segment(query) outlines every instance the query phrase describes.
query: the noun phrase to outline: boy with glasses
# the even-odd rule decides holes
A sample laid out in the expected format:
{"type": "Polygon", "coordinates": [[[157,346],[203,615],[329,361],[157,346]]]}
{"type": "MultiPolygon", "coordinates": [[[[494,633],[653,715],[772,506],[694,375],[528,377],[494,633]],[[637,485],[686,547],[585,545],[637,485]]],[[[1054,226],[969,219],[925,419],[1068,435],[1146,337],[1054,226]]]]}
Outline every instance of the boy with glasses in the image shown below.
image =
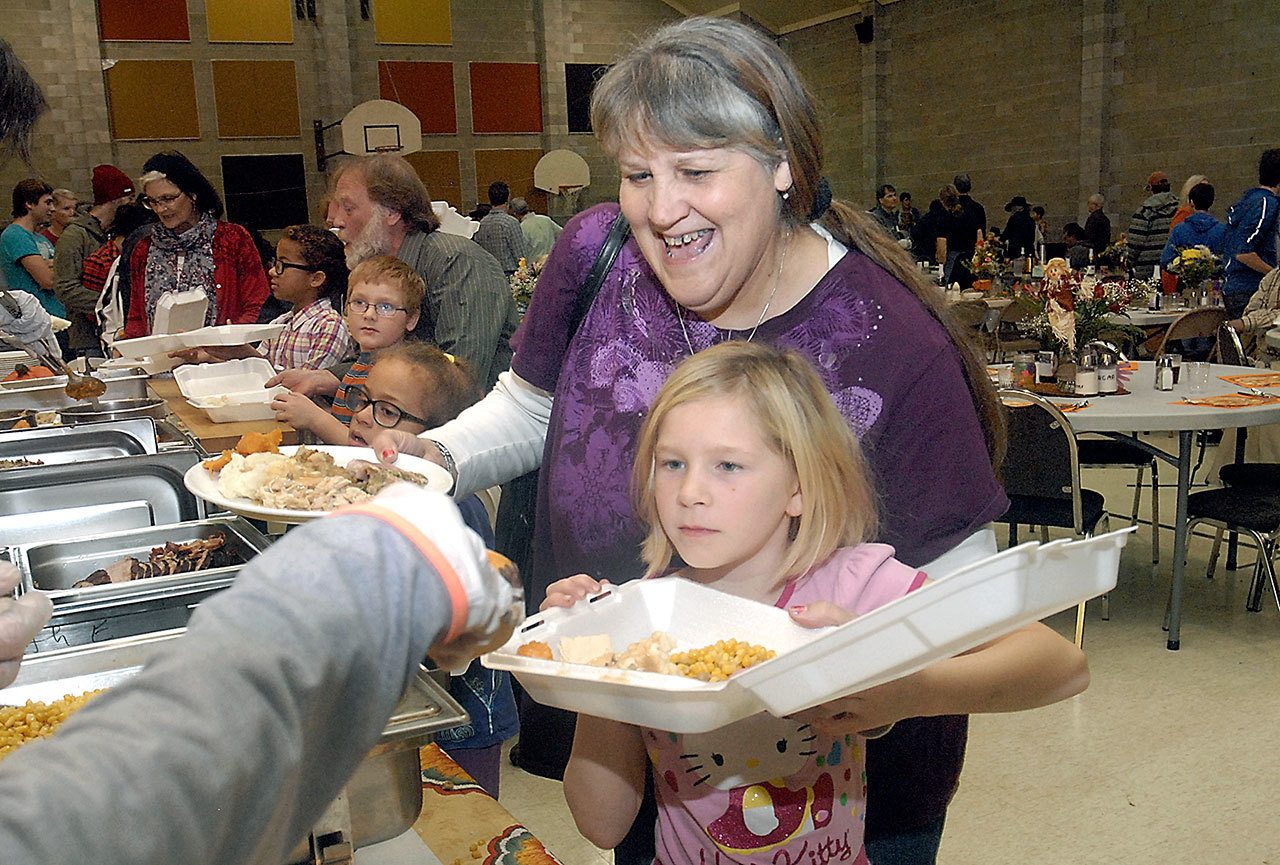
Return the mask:
{"type": "Polygon", "coordinates": [[[332,408],[327,412],[304,394],[292,391],[272,400],[277,420],[288,424],[323,443],[340,445],[348,442],[348,425],[354,413],[347,400],[348,389],[366,380],[373,363],[374,352],[401,343],[417,324],[421,305],[426,289],[422,278],[404,262],[390,256],[377,256],[360,264],[351,272],[345,319],[347,328],[360,350],[357,360],[331,391],[319,395],[333,397],[332,408]]]}

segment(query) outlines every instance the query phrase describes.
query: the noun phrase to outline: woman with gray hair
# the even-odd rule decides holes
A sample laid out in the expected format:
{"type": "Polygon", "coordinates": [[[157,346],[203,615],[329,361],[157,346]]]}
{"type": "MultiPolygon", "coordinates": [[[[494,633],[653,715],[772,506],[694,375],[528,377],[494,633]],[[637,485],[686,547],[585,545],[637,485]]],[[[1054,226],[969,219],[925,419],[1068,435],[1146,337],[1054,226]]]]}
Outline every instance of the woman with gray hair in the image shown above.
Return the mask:
{"type": "Polygon", "coordinates": [[[203,173],[179,151],[157,153],[145,163],[139,185],[143,193],[143,201],[159,218],[150,235],[138,241],[129,257],[130,283],[124,337],[131,338],[149,335],[159,299],[166,293],[191,289],[203,289],[209,300],[204,324],[255,323],[269,292],[268,279],[256,246],[246,228],[223,220],[223,201],[203,173]]]}
{"type": "MultiPolygon", "coordinates": [[[[833,197],[823,171],[818,111],[788,56],[749,26],[721,19],[693,17],[664,27],[623,57],[599,80],[592,97],[592,127],[621,172],[620,204],[600,204],[570,219],[546,264],[515,343],[513,363],[490,395],[448,424],[416,437],[390,430],[370,444],[386,459],[400,452],[429,456],[455,473],[457,496],[511,479],[540,465],[529,602],[536,608],[550,582],[581,572],[618,584],[645,572],[638,556],[643,529],[636,517],[629,482],[639,429],[662,382],[684,357],[729,339],[761,342],[799,352],[812,363],[862,445],[877,486],[884,540],[910,565],[940,575],[997,549],[989,523],[1008,507],[993,468],[1003,450],[1003,424],[985,366],[944,311],[942,296],[899,245],[863,212],[833,197]],[[579,297],[604,248],[628,222],[631,230],[588,307],[579,297]]],[[[1040,706],[1066,674],[1032,646],[1059,636],[1036,628],[1025,645],[982,670],[956,668],[955,688],[922,691],[920,681],[901,680],[857,697],[870,714],[843,719],[850,733],[897,720],[894,730],[868,747],[867,845],[871,862],[932,862],[963,759],[968,713],[1040,706]],[[994,689],[991,674],[1018,679],[1014,688],[994,689]]],[[[520,767],[543,774],[562,773],[574,731],[574,716],[526,702],[521,717],[520,767]]],[[[620,865],[654,861],[653,813],[642,808],[615,858],[620,865]]]]}

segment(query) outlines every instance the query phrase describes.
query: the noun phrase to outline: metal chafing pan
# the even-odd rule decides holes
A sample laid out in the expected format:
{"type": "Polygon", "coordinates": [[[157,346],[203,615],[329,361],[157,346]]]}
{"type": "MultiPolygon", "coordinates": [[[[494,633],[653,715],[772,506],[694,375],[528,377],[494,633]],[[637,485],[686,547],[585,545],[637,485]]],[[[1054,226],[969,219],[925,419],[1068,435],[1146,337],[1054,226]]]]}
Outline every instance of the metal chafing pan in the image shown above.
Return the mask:
{"type": "Polygon", "coordinates": [[[150,524],[157,525],[201,519],[206,515],[204,504],[184,488],[183,473],[201,459],[195,450],[173,450],[168,452],[65,465],[44,465],[0,471],[0,546],[20,543],[14,536],[50,541],[66,539],[104,531],[101,527],[92,527],[92,513],[84,510],[98,506],[114,506],[123,503],[140,503],[150,510],[150,524]]]}
{"type": "MultiPolygon", "coordinates": [[[[363,760],[310,839],[304,839],[285,863],[329,861],[315,858],[317,846],[349,844],[356,849],[396,837],[411,827],[422,807],[421,773],[417,750],[431,740],[436,732],[468,722],[467,713],[424,671],[420,670],[401,700],[376,745],[363,760]]],[[[116,640],[78,648],[40,653],[25,659],[14,684],[0,692],[0,704],[20,704],[27,700],[53,701],[63,696],[116,685],[135,674],[143,664],[183,632],[176,630],[116,640]]]]}
{"type": "MultiPolygon", "coordinates": [[[[0,388],[0,409],[28,409],[47,410],[85,404],[72,398],[65,393],[66,377],[60,376],[47,379],[34,380],[41,383],[23,387],[13,386],[0,388]]],[[[107,384],[107,392],[100,397],[100,401],[145,398],[149,396],[147,386],[148,376],[133,370],[102,371],[94,374],[107,384]]]]}
{"type": "MultiPolygon", "coordinates": [[[[27,656],[178,628],[185,627],[196,607],[211,596],[229,587],[235,579],[235,573],[192,582],[151,587],[131,595],[100,598],[82,598],[58,604],[49,622],[37,635],[23,653],[27,656]]],[[[4,692],[0,690],[0,701],[4,700],[4,692]]]]}
{"type": "Polygon", "coordinates": [[[166,417],[169,413],[168,405],[163,399],[151,397],[104,399],[93,400],[59,409],[60,417],[64,423],[75,424],[90,422],[112,421],[144,417],[159,419],[166,417]]]}
{"type": "Polygon", "coordinates": [[[158,440],[155,420],[148,418],[129,420],[72,426],[53,426],[0,432],[0,460],[20,458],[34,459],[46,464],[76,463],[97,459],[157,453],[158,440]]]}
{"type": "Polygon", "coordinates": [[[243,518],[230,516],[125,531],[67,541],[16,545],[11,554],[22,576],[22,590],[42,590],[57,604],[79,599],[95,599],[135,595],[162,584],[169,585],[192,583],[234,574],[270,544],[269,540],[243,518]],[[129,556],[146,561],[151,549],[169,542],[182,543],[206,539],[218,533],[225,537],[224,549],[234,561],[229,565],[177,574],[75,589],[72,585],[97,570],[129,556]]]}

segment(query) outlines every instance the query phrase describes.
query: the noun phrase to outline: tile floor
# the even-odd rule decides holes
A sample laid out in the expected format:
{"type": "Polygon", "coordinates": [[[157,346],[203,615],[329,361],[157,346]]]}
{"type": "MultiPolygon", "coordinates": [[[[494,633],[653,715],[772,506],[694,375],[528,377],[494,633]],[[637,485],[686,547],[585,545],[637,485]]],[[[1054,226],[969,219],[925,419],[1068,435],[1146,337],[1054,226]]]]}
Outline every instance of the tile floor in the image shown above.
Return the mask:
{"type": "MultiPolygon", "coordinates": [[[[962,787],[950,810],[939,861],[945,865],[1028,862],[1145,865],[1185,862],[1280,865],[1280,820],[1275,813],[1273,789],[1280,778],[1280,756],[1274,728],[1280,716],[1280,613],[1268,591],[1261,614],[1243,610],[1250,571],[1224,572],[1221,564],[1213,582],[1203,579],[1210,541],[1192,540],[1180,652],[1167,652],[1160,625],[1166,600],[1173,534],[1162,531],[1163,561],[1153,575],[1150,559],[1150,528],[1144,526],[1124,551],[1119,584],[1111,599],[1111,621],[1101,621],[1099,602],[1089,604],[1085,639],[1092,672],[1092,687],[1074,699],[1034,712],[974,717],[962,787]]],[[[507,766],[504,773],[502,803],[567,865],[611,863],[613,859],[579,837],[557,785],[507,766]]],[[[1085,484],[1104,493],[1113,513],[1127,515],[1131,505],[1133,471],[1087,470],[1085,484]]],[[[1073,611],[1050,620],[1063,634],[1071,634],[1073,611]]],[[[1166,524],[1174,510],[1172,487],[1160,496],[1166,524]]],[[[1252,563],[1252,551],[1244,550],[1241,563],[1252,563]]],[[[1122,527],[1127,517],[1117,516],[1112,526],[1122,527]]]]}

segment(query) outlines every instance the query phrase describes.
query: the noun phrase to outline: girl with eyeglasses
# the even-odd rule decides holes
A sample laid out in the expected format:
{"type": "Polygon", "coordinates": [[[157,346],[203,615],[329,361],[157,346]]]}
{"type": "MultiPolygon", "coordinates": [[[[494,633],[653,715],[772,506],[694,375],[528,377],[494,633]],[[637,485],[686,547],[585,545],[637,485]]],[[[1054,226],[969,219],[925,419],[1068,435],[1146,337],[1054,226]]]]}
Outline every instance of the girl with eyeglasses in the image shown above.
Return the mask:
{"type": "Polygon", "coordinates": [[[246,357],[264,357],[277,369],[327,369],[354,355],[355,345],[341,312],[348,279],[343,244],[332,233],[318,226],[303,224],[286,228],[276,246],[274,261],[268,271],[273,295],[292,309],[270,322],[287,326],[280,335],[257,346],[212,346],[175,351],[173,355],[195,363],[215,362],[246,357]]]}
{"type": "MultiPolygon", "coordinates": [[[[346,404],[354,413],[350,421],[347,444],[365,448],[377,430],[398,429],[414,434],[445,424],[481,397],[468,367],[429,343],[401,342],[378,352],[365,382],[347,388],[346,404]]],[[[436,742],[492,796],[498,797],[502,742],[518,733],[518,716],[508,673],[486,669],[474,660],[463,675],[450,677],[450,694],[466,709],[472,721],[467,726],[438,733],[436,742]]],[[[467,526],[477,533],[490,549],[496,542],[487,509],[476,494],[456,501],[467,526]]]]}
{"type": "MultiPolygon", "coordinates": [[[[359,348],[359,354],[340,382],[331,375],[323,374],[330,384],[326,388],[304,392],[291,390],[276,397],[272,403],[277,420],[309,434],[311,440],[336,445],[347,444],[348,425],[355,411],[348,401],[352,387],[363,383],[373,365],[374,353],[404,341],[415,327],[426,288],[422,278],[404,262],[389,256],[377,256],[359,264],[349,275],[350,290],[346,303],[346,327],[359,348]],[[312,400],[316,396],[332,398],[332,406],[327,410],[312,400]]],[[[271,386],[281,381],[282,376],[278,375],[266,383],[271,386]]]]}

